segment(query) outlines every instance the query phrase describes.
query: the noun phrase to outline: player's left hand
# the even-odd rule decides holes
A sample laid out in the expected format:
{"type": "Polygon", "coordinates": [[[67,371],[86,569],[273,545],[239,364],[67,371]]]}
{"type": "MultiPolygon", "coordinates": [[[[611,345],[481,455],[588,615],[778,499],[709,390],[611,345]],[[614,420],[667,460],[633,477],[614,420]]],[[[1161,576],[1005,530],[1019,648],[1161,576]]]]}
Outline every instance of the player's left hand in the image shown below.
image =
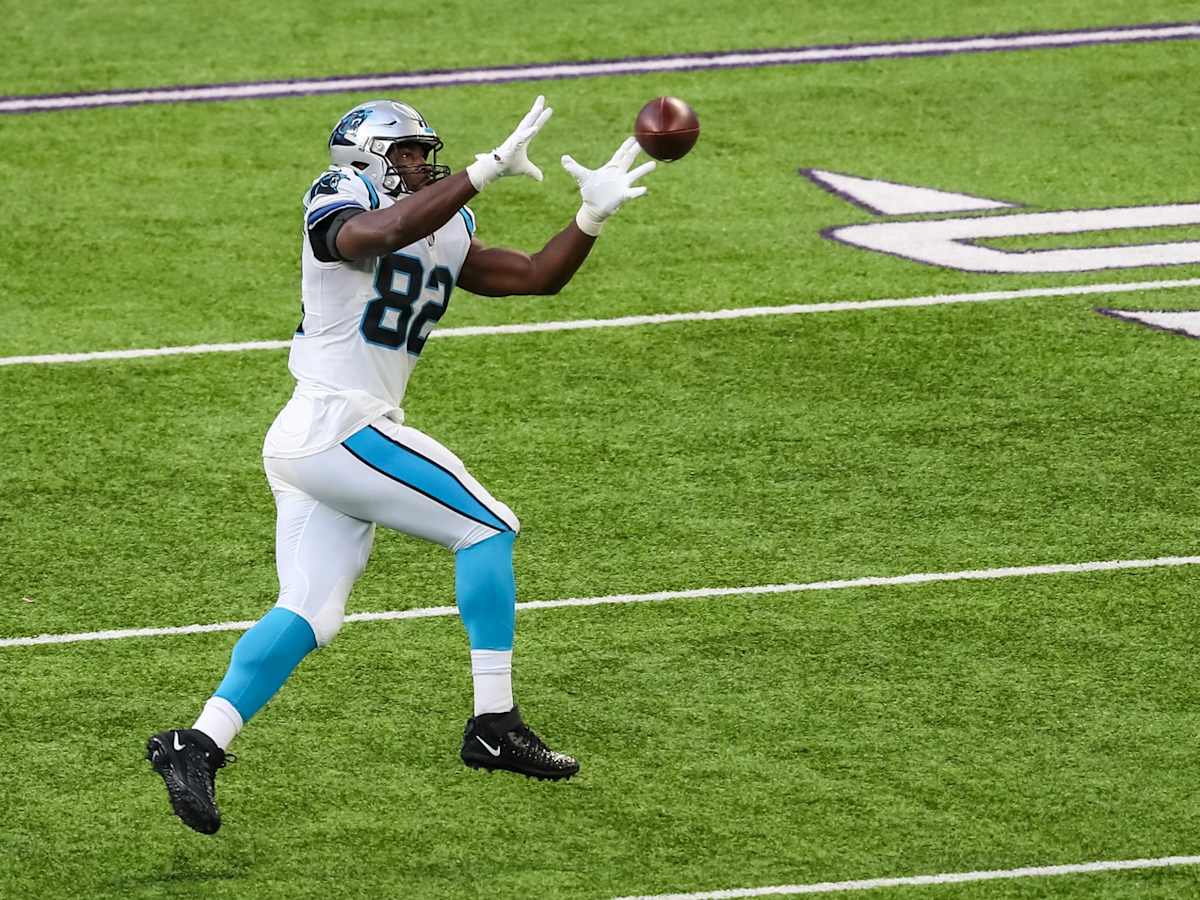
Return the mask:
{"type": "Polygon", "coordinates": [[[527,146],[553,114],[553,109],[545,106],[545,97],[539,94],[528,112],[507,139],[490,153],[476,155],[476,161],[467,167],[468,176],[476,190],[480,190],[496,178],[514,175],[525,175],[537,181],[543,181],[543,172],[528,159],[527,146]]]}
{"type": "Polygon", "coordinates": [[[576,217],[576,223],[583,232],[595,237],[599,234],[605,220],[613,214],[627,201],[644,195],[648,189],[644,186],[632,186],[636,181],[656,168],[656,163],[652,160],[630,171],[630,167],[641,149],[634,137],[629,137],[618,149],[605,165],[595,170],[590,170],[576,162],[569,154],[561,158],[562,167],[574,177],[579,186],[583,203],[576,217]]]}

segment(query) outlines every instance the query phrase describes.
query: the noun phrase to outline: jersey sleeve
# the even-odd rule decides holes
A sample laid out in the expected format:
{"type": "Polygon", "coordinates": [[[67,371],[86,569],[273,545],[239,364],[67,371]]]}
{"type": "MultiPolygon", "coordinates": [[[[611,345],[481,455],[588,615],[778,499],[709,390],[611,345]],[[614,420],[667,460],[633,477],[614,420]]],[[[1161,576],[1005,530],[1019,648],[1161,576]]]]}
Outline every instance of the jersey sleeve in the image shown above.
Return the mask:
{"type": "Polygon", "coordinates": [[[316,179],[306,195],[304,203],[305,231],[310,245],[316,258],[323,262],[336,262],[338,258],[331,245],[337,229],[351,216],[379,208],[379,198],[374,186],[365,178],[352,170],[344,169],[330,169],[316,179]]]}
{"type": "Polygon", "coordinates": [[[459,214],[463,220],[466,227],[468,241],[474,237],[476,230],[476,216],[468,206],[464,206],[459,209],[459,214]]]}

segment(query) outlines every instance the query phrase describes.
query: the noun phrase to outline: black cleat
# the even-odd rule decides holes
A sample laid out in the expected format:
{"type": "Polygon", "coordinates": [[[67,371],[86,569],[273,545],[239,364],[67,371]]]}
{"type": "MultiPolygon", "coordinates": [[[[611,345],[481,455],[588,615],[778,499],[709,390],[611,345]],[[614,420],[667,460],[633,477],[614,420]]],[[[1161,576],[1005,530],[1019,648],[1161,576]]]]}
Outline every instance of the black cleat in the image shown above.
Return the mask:
{"type": "Polygon", "coordinates": [[[568,779],[579,771],[579,763],[572,757],[549,749],[541,740],[522,720],[518,708],[514,706],[509,712],[476,716],[467,721],[460,755],[465,764],[476,769],[507,770],[544,780],[568,779]]]}
{"type": "Polygon", "coordinates": [[[146,756],[154,769],[164,780],[174,813],[189,827],[204,834],[214,834],[221,825],[220,814],[215,802],[215,778],[217,770],[236,758],[231,754],[227,754],[207,735],[195,729],[163,731],[147,739],[146,756]]]}

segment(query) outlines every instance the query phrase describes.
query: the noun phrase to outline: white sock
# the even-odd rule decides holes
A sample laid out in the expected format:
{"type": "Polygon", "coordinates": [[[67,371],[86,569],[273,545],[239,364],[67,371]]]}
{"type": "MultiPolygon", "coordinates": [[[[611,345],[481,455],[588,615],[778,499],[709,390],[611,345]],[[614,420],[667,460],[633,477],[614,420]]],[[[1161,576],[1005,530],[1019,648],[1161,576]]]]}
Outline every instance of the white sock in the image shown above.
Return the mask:
{"type": "Polygon", "coordinates": [[[214,696],[207,701],[202,712],[192,727],[210,737],[222,750],[226,750],[243,726],[242,716],[233,705],[223,698],[214,696]]]}
{"type": "Polygon", "coordinates": [[[474,687],[474,715],[509,712],[514,706],[511,675],[512,665],[512,651],[480,650],[471,650],[471,664],[474,687]]]}

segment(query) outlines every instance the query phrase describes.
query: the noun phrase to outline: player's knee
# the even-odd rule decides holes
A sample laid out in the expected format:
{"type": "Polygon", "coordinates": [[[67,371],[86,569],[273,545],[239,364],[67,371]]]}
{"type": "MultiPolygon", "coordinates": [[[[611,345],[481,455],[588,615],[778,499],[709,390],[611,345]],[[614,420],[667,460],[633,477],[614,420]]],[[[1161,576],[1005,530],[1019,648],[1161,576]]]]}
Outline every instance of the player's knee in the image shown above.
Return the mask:
{"type": "Polygon", "coordinates": [[[520,533],[521,524],[518,518],[509,507],[500,503],[500,517],[508,526],[515,535],[520,533]]]}
{"type": "Polygon", "coordinates": [[[276,607],[261,619],[234,645],[232,663],[244,671],[260,671],[274,666],[282,660],[287,660],[290,668],[312,649],[315,641],[315,633],[305,617],[292,611],[276,607]]]}
{"type": "Polygon", "coordinates": [[[281,593],[276,605],[295,613],[305,619],[313,631],[318,648],[322,648],[331,642],[340,630],[344,622],[346,603],[355,578],[347,577],[339,580],[317,597],[310,591],[302,602],[297,602],[297,598],[285,588],[281,593]]]}
{"type": "Polygon", "coordinates": [[[318,648],[324,647],[330,643],[340,630],[344,622],[345,612],[345,598],[340,603],[330,602],[324,605],[319,611],[312,624],[318,648]]]}
{"type": "Polygon", "coordinates": [[[521,524],[518,518],[508,506],[497,501],[492,510],[499,522],[506,526],[506,530],[497,532],[496,527],[478,527],[455,549],[464,549],[504,534],[510,534],[514,539],[520,532],[521,524]]]}
{"type": "Polygon", "coordinates": [[[286,604],[281,600],[276,606],[294,613],[304,619],[312,630],[318,649],[328,645],[333,639],[341,628],[344,621],[345,604],[327,603],[315,611],[302,610],[286,604]]]}
{"type": "Polygon", "coordinates": [[[480,545],[488,541],[495,540],[503,537],[509,540],[514,540],[519,534],[519,522],[512,516],[512,529],[498,532],[496,529],[482,526],[474,528],[456,545],[451,548],[456,554],[460,552],[480,545]]]}

